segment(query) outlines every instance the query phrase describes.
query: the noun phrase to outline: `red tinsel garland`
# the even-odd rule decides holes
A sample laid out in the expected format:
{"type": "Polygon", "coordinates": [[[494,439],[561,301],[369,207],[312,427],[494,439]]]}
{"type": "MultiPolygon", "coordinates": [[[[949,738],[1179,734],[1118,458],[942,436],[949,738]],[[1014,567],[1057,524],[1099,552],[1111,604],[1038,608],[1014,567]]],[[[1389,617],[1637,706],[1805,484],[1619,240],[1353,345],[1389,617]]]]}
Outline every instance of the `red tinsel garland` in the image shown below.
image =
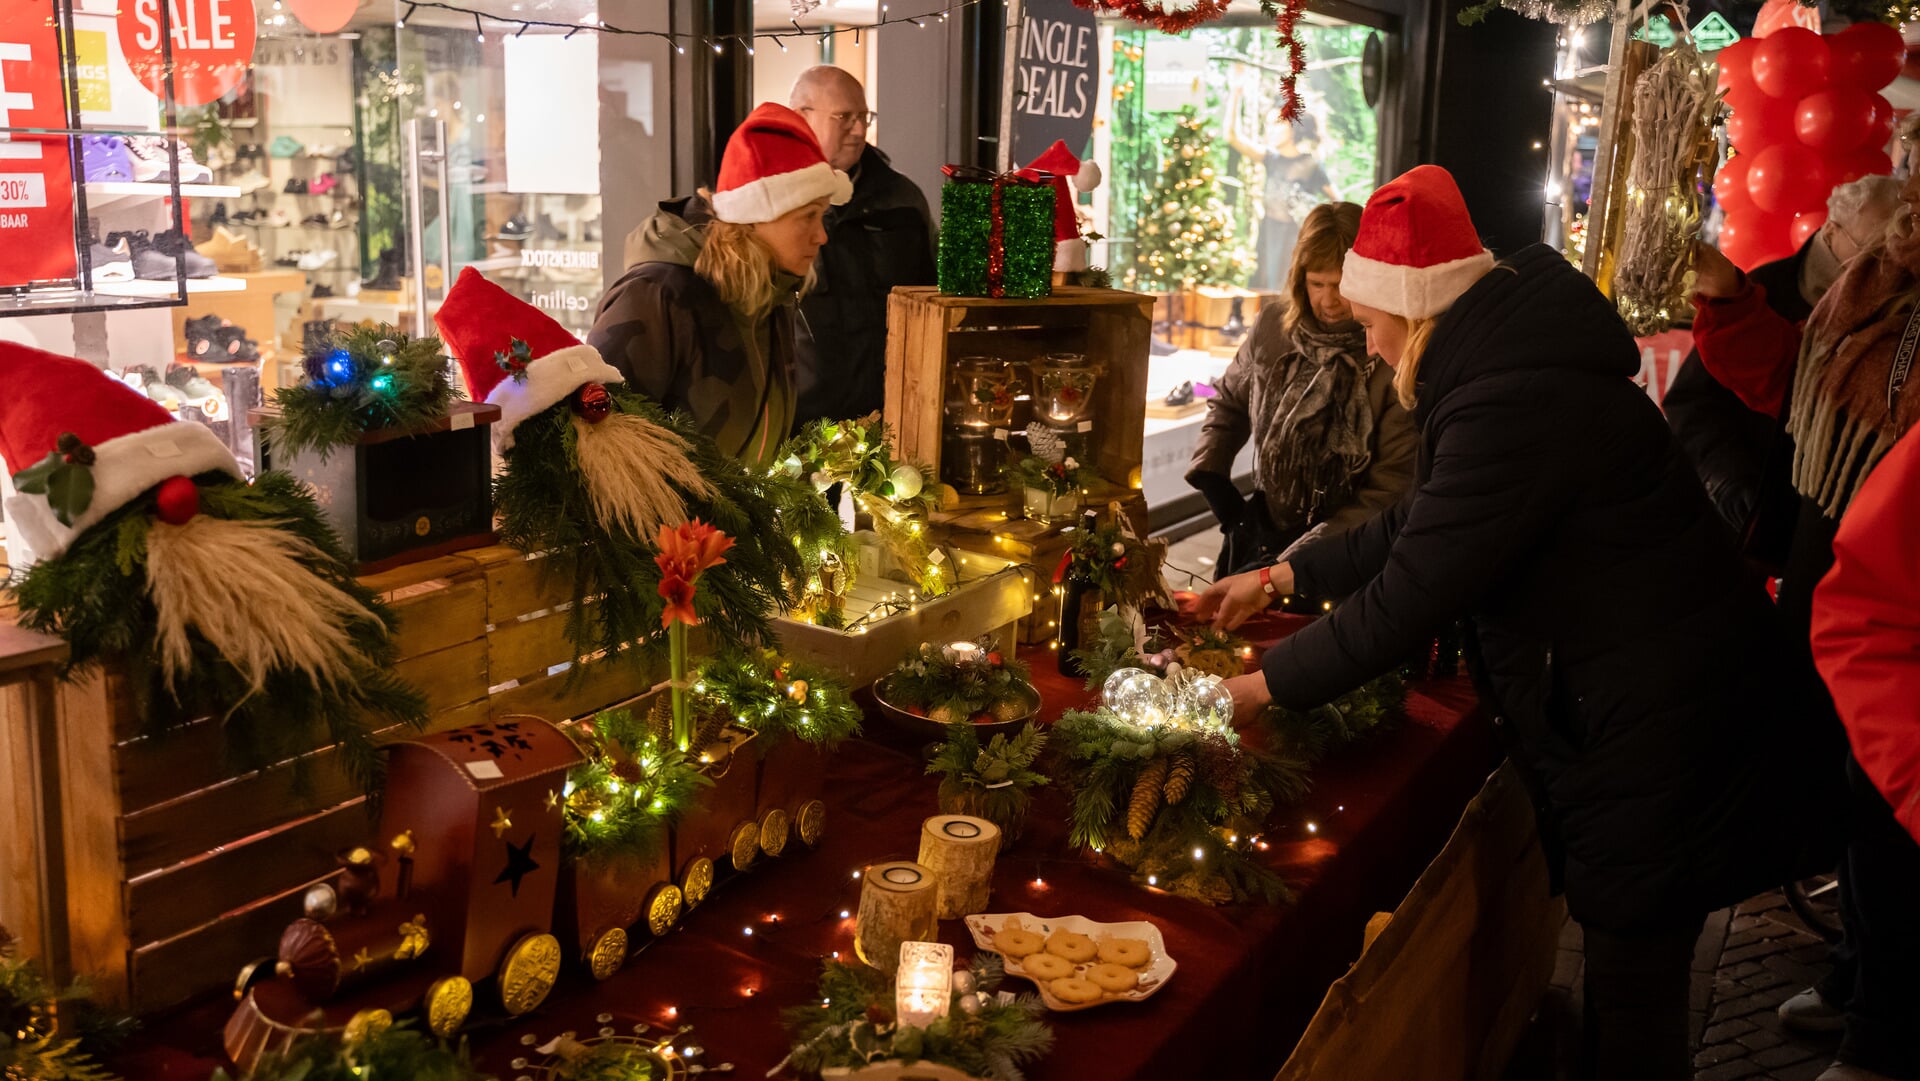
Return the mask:
{"type": "MultiPolygon", "coordinates": [[[[1231,0],[1198,0],[1190,7],[1168,11],[1163,3],[1146,0],[1071,0],[1078,8],[1117,15],[1168,34],[1183,34],[1199,25],[1215,20],[1226,14],[1231,0]]],[[[1280,110],[1281,117],[1289,123],[1297,121],[1304,115],[1297,89],[1298,78],[1305,70],[1304,46],[1296,32],[1306,0],[1260,0],[1263,13],[1275,19],[1279,46],[1287,51],[1289,72],[1282,79],[1283,100],[1280,110]]]]}
{"type": "Polygon", "coordinates": [[[1004,297],[1006,261],[1004,227],[1004,217],[1002,207],[1004,186],[1006,182],[1005,175],[995,175],[992,181],[988,254],[988,276],[989,296],[997,298],[1004,297]]]}

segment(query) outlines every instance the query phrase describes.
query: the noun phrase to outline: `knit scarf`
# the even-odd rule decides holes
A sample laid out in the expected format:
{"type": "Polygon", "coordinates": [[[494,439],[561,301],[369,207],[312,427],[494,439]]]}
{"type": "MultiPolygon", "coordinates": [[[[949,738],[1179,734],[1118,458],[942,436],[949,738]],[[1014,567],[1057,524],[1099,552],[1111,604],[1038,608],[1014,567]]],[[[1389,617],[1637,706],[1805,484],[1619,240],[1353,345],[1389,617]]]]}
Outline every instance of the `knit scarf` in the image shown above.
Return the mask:
{"type": "Polygon", "coordinates": [[[1796,489],[1837,519],[1874,465],[1920,415],[1920,377],[1908,379],[1895,402],[1888,403],[1890,376],[1899,344],[1920,293],[1920,240],[1912,217],[1902,217],[1890,231],[1885,244],[1856,255],[1813,310],[1802,339],[1787,427],[1796,444],[1792,478],[1796,489]]]}
{"type": "Polygon", "coordinates": [[[1292,331],[1294,350],[1281,359],[1273,375],[1276,389],[1267,408],[1267,426],[1258,441],[1258,474],[1276,526],[1286,529],[1310,524],[1351,497],[1357,476],[1368,466],[1375,420],[1367,392],[1370,367],[1359,326],[1350,321],[1325,328],[1308,316],[1292,331]]]}

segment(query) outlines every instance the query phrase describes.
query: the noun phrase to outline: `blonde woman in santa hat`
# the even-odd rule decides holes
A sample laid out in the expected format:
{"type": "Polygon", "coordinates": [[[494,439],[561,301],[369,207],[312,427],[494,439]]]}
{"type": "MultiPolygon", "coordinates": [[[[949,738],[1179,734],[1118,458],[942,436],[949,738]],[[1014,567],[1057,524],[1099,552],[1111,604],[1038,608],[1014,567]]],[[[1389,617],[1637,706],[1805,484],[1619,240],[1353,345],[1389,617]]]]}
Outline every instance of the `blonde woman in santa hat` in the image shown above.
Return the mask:
{"type": "Polygon", "coordinates": [[[797,300],[809,281],[816,254],[827,239],[822,220],[828,207],[850,199],[852,182],[828,162],[807,122],[787,106],[770,103],[756,107],[729,139],[715,189],[661,204],[658,212],[627,239],[629,270],[605,293],[587,342],[635,388],[669,409],[686,413],[722,450],[753,466],[768,466],[792,428],[797,398],[795,382],[797,300]]]}
{"type": "Polygon", "coordinates": [[[1734,544],[1654,405],[1632,380],[1640,365],[1636,344],[1602,294],[1549,246],[1528,247],[1501,266],[1482,248],[1454,180],[1442,169],[1423,165],[1380,189],[1368,203],[1340,285],[1375,354],[1395,367],[1394,387],[1422,431],[1412,492],[1359,529],[1297,549],[1285,562],[1220,581],[1201,599],[1201,615],[1229,628],[1292,591],[1351,599],[1266,652],[1262,672],[1228,681],[1245,721],[1270,703],[1311,708],[1396,667],[1454,619],[1468,619],[1469,658],[1487,720],[1503,736],[1537,806],[1550,867],[1585,935],[1588,1057],[1600,1079],[1689,1079],[1687,974],[1704,915],[1818,865],[1819,853],[1800,860],[1806,814],[1789,702],[1773,677],[1784,654],[1768,599],[1744,574],[1734,544]]]}

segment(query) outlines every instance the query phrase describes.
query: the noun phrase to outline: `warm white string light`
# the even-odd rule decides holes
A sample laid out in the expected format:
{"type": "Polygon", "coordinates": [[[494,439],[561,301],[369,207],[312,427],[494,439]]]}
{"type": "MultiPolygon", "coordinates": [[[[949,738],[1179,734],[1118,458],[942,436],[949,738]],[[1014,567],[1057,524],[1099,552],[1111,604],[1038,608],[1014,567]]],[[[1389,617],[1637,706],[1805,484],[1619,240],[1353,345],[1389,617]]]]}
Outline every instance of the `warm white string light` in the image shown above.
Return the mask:
{"type": "Polygon", "coordinates": [[[687,43],[703,44],[721,55],[728,41],[735,42],[750,55],[754,53],[754,40],[769,37],[785,52],[785,38],[804,38],[818,35],[823,43],[836,34],[852,32],[856,46],[862,42],[861,33],[896,25],[910,24],[924,29],[926,19],[935,18],[945,22],[950,14],[976,5],[982,0],[952,0],[941,10],[910,16],[892,14],[888,3],[880,4],[880,19],[869,23],[830,25],[808,30],[790,18],[791,31],[757,32],[746,34],[706,35],[625,28],[598,19],[596,26],[499,15],[440,0],[410,0],[405,15],[395,20],[396,28],[403,28],[418,8],[432,8],[472,17],[475,21],[477,42],[487,41],[481,19],[514,27],[513,36],[519,36],[534,27],[565,30],[567,38],[580,31],[655,38],[671,43],[677,54],[685,55],[687,43]]]}

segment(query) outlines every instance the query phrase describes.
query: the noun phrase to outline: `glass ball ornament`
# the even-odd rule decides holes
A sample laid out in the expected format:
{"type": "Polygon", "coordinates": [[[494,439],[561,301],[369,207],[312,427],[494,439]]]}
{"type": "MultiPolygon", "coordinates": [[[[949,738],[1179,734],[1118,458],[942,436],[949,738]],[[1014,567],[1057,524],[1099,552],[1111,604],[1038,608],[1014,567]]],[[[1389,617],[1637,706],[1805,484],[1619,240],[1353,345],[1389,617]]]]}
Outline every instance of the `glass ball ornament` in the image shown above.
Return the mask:
{"type": "Polygon", "coordinates": [[[1103,684],[1102,691],[1102,700],[1111,706],[1116,697],[1121,693],[1121,689],[1137,676],[1153,677],[1140,668],[1128,667],[1118,669],[1109,675],[1103,684]]]}
{"type": "Polygon", "coordinates": [[[1195,679],[1187,690],[1184,712],[1197,723],[1221,725],[1229,724],[1233,718],[1235,705],[1232,694],[1217,676],[1202,675],[1195,679]]]}
{"type": "Polygon", "coordinates": [[[1115,689],[1115,693],[1106,698],[1106,705],[1124,720],[1134,725],[1147,726],[1164,723],[1172,713],[1174,703],[1172,693],[1166,682],[1147,673],[1134,668],[1134,674],[1115,689]]]}

